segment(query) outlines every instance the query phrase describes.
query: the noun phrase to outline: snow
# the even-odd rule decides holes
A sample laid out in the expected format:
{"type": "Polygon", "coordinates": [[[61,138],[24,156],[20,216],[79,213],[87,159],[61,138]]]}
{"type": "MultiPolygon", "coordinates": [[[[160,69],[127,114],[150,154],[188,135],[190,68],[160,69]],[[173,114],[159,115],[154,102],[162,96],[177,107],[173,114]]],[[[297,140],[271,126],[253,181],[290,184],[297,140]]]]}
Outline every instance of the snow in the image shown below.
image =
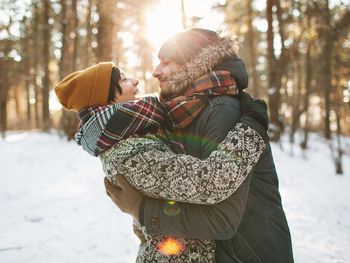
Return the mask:
{"type": "MultiPolygon", "coordinates": [[[[134,262],[137,253],[138,241],[132,231],[132,218],[118,210],[107,196],[103,184],[103,173],[99,159],[90,156],[73,142],[69,142],[55,134],[47,134],[35,132],[10,133],[6,139],[0,140],[0,158],[1,162],[0,191],[0,263],[25,263],[92,262],[96,263],[109,262],[134,262]]],[[[295,146],[292,157],[287,142],[282,142],[284,150],[278,145],[273,145],[274,158],[279,175],[281,194],[292,234],[295,262],[307,263],[324,262],[345,263],[350,256],[350,215],[349,210],[350,190],[350,155],[344,156],[343,162],[345,174],[341,176],[336,175],[329,148],[321,138],[314,134],[311,140],[311,147],[306,154],[306,158],[295,146]]]]}

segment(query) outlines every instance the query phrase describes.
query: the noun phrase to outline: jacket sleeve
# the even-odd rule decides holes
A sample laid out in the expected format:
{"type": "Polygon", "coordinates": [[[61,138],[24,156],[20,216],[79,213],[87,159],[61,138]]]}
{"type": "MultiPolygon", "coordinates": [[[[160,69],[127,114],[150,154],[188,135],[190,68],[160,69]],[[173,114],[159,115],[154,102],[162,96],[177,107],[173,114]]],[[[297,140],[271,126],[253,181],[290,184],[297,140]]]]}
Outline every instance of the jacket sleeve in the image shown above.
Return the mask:
{"type": "Polygon", "coordinates": [[[143,203],[143,218],[139,217],[141,225],[146,226],[147,232],[157,235],[182,237],[194,239],[223,240],[232,238],[236,232],[243,216],[250,185],[250,177],[248,177],[237,190],[227,199],[222,202],[210,206],[186,203],[175,203],[163,201],[158,199],[146,198],[143,203]]]}
{"type": "MultiPolygon", "coordinates": [[[[248,195],[250,178],[248,177],[230,197],[222,202],[209,206],[181,203],[168,202],[156,199],[146,198],[143,202],[140,209],[141,223],[152,233],[160,235],[170,235],[200,239],[228,239],[232,237],[236,231],[242,219],[248,195]],[[179,211],[175,213],[169,213],[169,211],[179,211]]],[[[201,147],[203,159],[210,154],[214,145],[225,137],[227,133],[237,121],[240,115],[238,107],[231,107],[220,103],[211,107],[206,117],[200,124],[197,130],[201,130],[203,135],[206,139],[201,147]],[[207,122],[209,118],[216,121],[207,122]]],[[[266,132],[261,129],[258,124],[248,118],[245,122],[255,128],[260,129],[262,136],[266,132]]]]}

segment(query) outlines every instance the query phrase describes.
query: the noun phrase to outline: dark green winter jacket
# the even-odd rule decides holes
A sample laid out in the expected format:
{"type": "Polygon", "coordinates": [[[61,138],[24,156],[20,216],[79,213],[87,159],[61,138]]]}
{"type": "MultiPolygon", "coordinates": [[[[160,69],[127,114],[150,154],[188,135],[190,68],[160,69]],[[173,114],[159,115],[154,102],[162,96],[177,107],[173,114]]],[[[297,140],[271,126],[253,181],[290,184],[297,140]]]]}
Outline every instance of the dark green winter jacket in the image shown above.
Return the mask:
{"type": "MultiPolygon", "coordinates": [[[[246,180],[233,195],[226,200],[218,204],[209,206],[184,203],[177,203],[180,207],[180,214],[170,217],[162,212],[166,203],[160,200],[148,198],[144,201],[143,218],[142,224],[155,234],[204,239],[217,239],[216,259],[218,263],[241,262],[265,262],[269,263],[278,262],[293,262],[291,242],[288,226],[282,207],[280,195],[278,191],[278,180],[274,165],[270,146],[268,146],[253,171],[246,180]]],[[[184,141],[187,153],[202,159],[206,158],[215,147],[216,143],[222,141],[238,120],[240,115],[239,110],[239,102],[232,97],[224,96],[210,100],[209,105],[197,120],[186,130],[186,134],[193,135],[184,137],[184,141]],[[199,138],[206,138],[206,140],[198,139],[199,138]]]]}
{"type": "MultiPolygon", "coordinates": [[[[287,263],[293,262],[291,239],[287,221],[284,213],[278,188],[278,180],[275,168],[270,145],[267,147],[256,166],[238,190],[223,202],[213,205],[198,205],[186,203],[177,203],[180,209],[180,213],[173,216],[169,216],[163,213],[164,207],[168,205],[165,201],[148,198],[144,199],[140,212],[141,224],[145,226],[150,233],[161,235],[168,235],[198,239],[216,239],[216,259],[218,263],[242,262],[287,263]]],[[[206,158],[226,136],[240,118],[240,111],[239,102],[236,98],[228,96],[222,96],[210,99],[206,108],[183,133],[182,139],[187,153],[202,159],[206,158]]],[[[241,90],[247,86],[247,75],[242,61],[234,59],[215,67],[221,69],[229,70],[235,78],[241,90]]]]}

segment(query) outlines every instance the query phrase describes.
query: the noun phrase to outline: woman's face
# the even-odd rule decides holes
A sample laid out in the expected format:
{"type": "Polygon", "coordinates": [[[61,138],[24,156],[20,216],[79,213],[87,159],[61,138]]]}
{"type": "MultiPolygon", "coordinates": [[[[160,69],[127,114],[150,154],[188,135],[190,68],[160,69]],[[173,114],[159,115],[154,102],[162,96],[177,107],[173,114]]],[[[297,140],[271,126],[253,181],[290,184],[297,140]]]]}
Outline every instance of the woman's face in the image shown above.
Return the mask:
{"type": "Polygon", "coordinates": [[[126,77],[124,73],[121,73],[120,75],[120,79],[119,84],[121,88],[122,92],[122,94],[119,94],[119,92],[117,92],[116,97],[114,101],[116,103],[125,101],[129,100],[133,100],[137,99],[135,97],[138,92],[138,90],[137,86],[139,82],[137,79],[129,78],[126,77]]]}

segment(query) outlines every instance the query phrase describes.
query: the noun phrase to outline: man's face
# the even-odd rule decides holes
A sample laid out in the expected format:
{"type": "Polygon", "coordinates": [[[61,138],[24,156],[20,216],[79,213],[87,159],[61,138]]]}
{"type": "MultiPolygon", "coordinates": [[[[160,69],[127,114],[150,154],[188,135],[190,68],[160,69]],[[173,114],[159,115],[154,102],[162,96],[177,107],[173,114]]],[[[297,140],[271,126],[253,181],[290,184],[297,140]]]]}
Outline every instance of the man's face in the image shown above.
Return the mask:
{"type": "Polygon", "coordinates": [[[153,72],[153,77],[157,78],[159,82],[159,86],[161,90],[161,94],[163,93],[167,93],[167,80],[171,74],[178,72],[181,68],[181,65],[180,65],[173,61],[169,59],[160,57],[162,58],[159,58],[159,64],[158,64],[153,72]]]}

